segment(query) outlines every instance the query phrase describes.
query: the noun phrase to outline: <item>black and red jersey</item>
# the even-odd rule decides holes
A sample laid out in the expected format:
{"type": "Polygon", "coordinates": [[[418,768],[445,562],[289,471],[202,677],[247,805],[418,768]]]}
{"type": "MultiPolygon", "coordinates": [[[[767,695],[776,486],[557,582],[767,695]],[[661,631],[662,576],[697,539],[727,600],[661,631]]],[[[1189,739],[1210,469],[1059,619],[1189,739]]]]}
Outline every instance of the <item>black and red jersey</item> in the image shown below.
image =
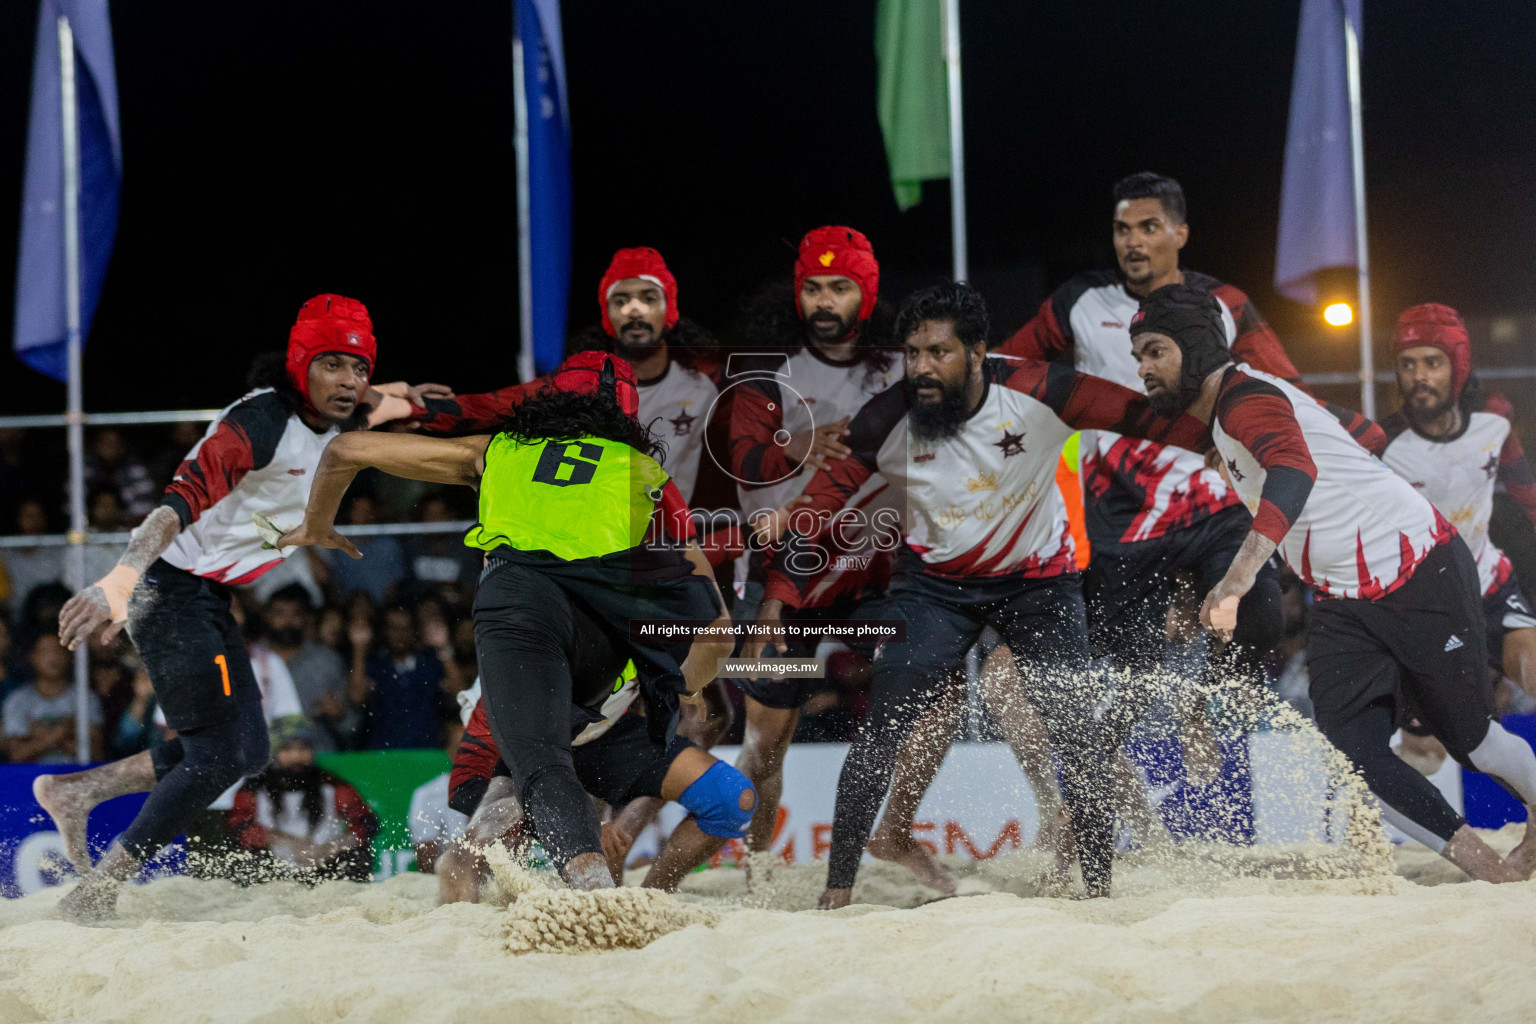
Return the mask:
{"type": "Polygon", "coordinates": [[[223,584],[249,583],[299,549],[291,547],[279,552],[264,548],[253,518],[258,512],[286,529],[297,526],[303,518],[315,472],[326,444],[340,432],[336,427],[315,431],[274,390],[261,388],[222,410],[177,470],[160,503],[176,512],[183,528],[162,556],[169,564],[223,584]]]}
{"type": "MultiPolygon", "coordinates": [[[[1217,474],[1206,469],[1200,459],[1187,452],[1109,431],[1084,436],[1082,473],[1087,534],[1096,548],[1151,539],[1190,525],[1239,501],[1217,474]]],[[[1070,278],[1042,305],[1038,313],[1000,347],[1003,354],[1069,363],[1079,370],[1144,393],[1127,326],[1139,307],[1139,297],[1128,291],[1117,272],[1087,272],[1070,278]]],[[[1234,358],[1300,386],[1299,376],[1270,327],[1242,290],[1200,273],[1184,271],[1184,282],[1214,294],[1222,309],[1222,319],[1234,358]]]]}
{"type": "Polygon", "coordinates": [[[1306,582],[1330,596],[1376,600],[1402,586],[1433,548],[1455,535],[1454,527],[1406,482],[1370,454],[1384,447],[1385,432],[1361,415],[1321,403],[1282,380],[1240,364],[1225,370],[1212,421],[1212,439],[1231,484],[1253,516],[1253,530],[1276,542],[1278,555],[1306,582]]]}

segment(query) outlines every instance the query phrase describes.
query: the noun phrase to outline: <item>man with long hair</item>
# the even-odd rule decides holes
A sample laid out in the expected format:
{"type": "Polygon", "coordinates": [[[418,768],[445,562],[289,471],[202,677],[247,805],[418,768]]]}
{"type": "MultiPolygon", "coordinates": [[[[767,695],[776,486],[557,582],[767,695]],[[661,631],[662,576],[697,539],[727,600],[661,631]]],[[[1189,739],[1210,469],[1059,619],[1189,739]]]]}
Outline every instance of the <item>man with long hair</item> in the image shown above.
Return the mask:
{"type": "Polygon", "coordinates": [[[1536,482],[1509,417],[1511,408],[1502,395],[1485,395],[1472,371],[1469,337],[1462,317],[1451,307],[1429,303],[1411,307],[1400,315],[1394,335],[1396,381],[1403,405],[1381,422],[1389,440],[1381,460],[1409,482],[1451,521],[1470,549],[1477,564],[1487,628],[1488,651],[1492,668],[1536,698],[1536,618],[1508,557],[1488,537],[1495,484],[1501,484],[1536,524],[1536,482]]]}
{"type": "MultiPolygon", "coordinates": [[[[868,238],[851,227],[830,225],[807,232],[798,247],[792,296],[776,290],[759,297],[749,312],[747,357],[733,356],[724,394],[731,396],[730,464],[743,514],[748,520],[792,503],[816,469],[845,456],[848,420],[867,400],[900,380],[901,365],[890,346],[890,311],[879,303],[879,266],[868,238]]],[[[783,762],[809,691],[806,679],[770,677],[741,681],[747,715],[738,766],[760,787],[760,805],[746,840],[750,852],[766,852],[771,845],[782,784],[783,762]]],[[[848,505],[859,512],[860,525],[844,531],[856,558],[844,561],[792,615],[831,621],[857,614],[858,606],[884,589],[890,556],[873,542],[873,522],[892,494],[884,479],[876,477],[848,505]]],[[[719,845],[685,826],[675,831],[656,868],[664,886],[671,886],[719,845]]],[[[752,619],[763,600],[771,557],[756,550],[738,561],[737,619],[752,619]]],[[[815,642],[795,653],[813,655],[815,642]]]]}
{"type": "MultiPolygon", "coordinates": [[[[388,396],[368,386],[377,351],[371,318],[361,302],[325,293],[305,302],[291,330],[286,353],[257,360],[248,395],[222,410],[181,465],[160,503],[139,526],[119,562],[107,575],[71,598],[59,615],[59,636],[73,651],[104,624],[108,640],[126,626],[154,682],[155,695],[176,738],[149,751],[82,773],[39,777],[33,792],[58,826],[69,858],[84,878],[59,904],[61,915],[82,920],[112,916],[120,885],[242,776],[261,772],[268,760],[267,728],[260,690],[239,625],[230,613],[231,587],[252,582],[287,557],[264,544],[254,516],[293,522],[302,515],[323,449],[333,437],[364,428],[388,396]],[[149,790],[151,794],[129,828],[105,852],[93,871],[85,838],[89,809],[110,797],[149,790]]],[[[396,403],[420,402],[424,392],[401,385],[390,387],[396,403]]]]}
{"type": "MultiPolygon", "coordinates": [[[[617,649],[636,663],[650,738],[663,746],[675,742],[679,698],[693,698],[712,680],[732,645],[708,635],[680,640],[644,639],[644,624],[694,619],[723,631],[730,623],[710,567],[695,541],[688,507],[655,457],[660,447],[635,416],[638,404],[633,371],[621,358],[603,353],[582,353],[567,360],[548,383],[516,405],[502,433],[447,440],[408,434],[345,435],[326,448],[302,526],[280,537],[279,546],[316,544],[358,553],[333,526],[347,484],[365,467],[428,482],[474,486],[479,490],[479,521],[464,542],[487,553],[473,611],[484,704],[492,734],[532,828],[563,878],[579,890],[612,886],[596,815],[575,768],[572,752],[572,712],[590,713],[607,701],[616,671],[576,677],[572,669],[578,607],[608,632],[617,649]]],[[[717,764],[682,795],[700,817],[723,808],[744,828],[756,801],[749,782],[717,764]]]]}
{"type": "MultiPolygon", "coordinates": [[[[718,393],[718,367],[715,341],[701,326],[680,312],[677,280],[656,248],[638,247],[617,250],[597,287],[600,322],[572,337],[567,350],[607,352],[619,355],[634,368],[639,422],[654,432],[662,451],[661,460],[683,499],[693,506],[700,475],[717,481],[707,489],[716,494],[722,470],[702,458],[718,393]]],[[[501,430],[522,401],[545,385],[545,377],[488,392],[429,398],[417,415],[421,432],[442,435],[461,435],[501,430]]],[[[706,688],[702,703],[685,707],[682,729],[689,737],[708,749],[731,727],[731,708],[721,682],[706,688]]],[[[720,525],[698,539],[711,564],[720,564],[742,552],[741,531],[733,526],[736,516],[707,516],[705,526],[720,525]]]]}

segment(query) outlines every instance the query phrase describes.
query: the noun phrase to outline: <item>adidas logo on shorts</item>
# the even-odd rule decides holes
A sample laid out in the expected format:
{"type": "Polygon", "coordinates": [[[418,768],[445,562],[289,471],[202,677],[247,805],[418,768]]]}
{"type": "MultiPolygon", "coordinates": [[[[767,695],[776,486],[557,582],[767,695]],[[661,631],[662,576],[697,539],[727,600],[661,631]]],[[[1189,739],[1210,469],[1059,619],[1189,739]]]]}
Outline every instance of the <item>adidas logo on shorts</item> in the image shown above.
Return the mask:
{"type": "Polygon", "coordinates": [[[1448,640],[1444,648],[1446,653],[1459,649],[1464,646],[1463,641],[1457,636],[1453,634],[1448,640]]]}

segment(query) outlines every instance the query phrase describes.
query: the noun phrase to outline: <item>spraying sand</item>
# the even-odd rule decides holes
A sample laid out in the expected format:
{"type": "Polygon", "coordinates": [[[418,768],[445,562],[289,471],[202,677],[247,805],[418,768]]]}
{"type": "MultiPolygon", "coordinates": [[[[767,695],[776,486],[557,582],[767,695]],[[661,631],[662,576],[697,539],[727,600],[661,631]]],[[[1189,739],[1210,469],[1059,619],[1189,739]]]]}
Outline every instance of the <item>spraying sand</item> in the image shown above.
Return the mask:
{"type": "MultiPolygon", "coordinates": [[[[749,896],[740,869],[695,874],[683,897],[627,892],[584,896],[551,890],[542,880],[502,870],[504,905],[434,907],[434,879],[411,873],[378,885],[276,883],[243,889],[226,882],[172,878],[125,891],[118,924],[88,929],[50,919],[61,889],[0,903],[0,1024],[39,1020],[132,1021],[556,1021],[991,1020],[1060,1021],[1524,1021],[1536,1006],[1536,882],[1501,887],[1465,882],[1455,869],[1420,847],[1397,851],[1395,876],[1367,869],[1353,877],[1303,851],[1182,850],[1159,864],[1127,858],[1117,868],[1116,899],[1087,902],[1032,897],[1043,864],[1028,851],[977,864],[954,864],[964,896],[920,906],[931,895],[888,864],[866,865],[854,896],[867,904],[828,914],[808,912],[824,880],[820,866],[758,870],[749,896]],[[572,955],[520,951],[640,945],[644,948],[572,955]]],[[[1490,838],[1502,850],[1514,845],[1521,825],[1490,838]]]]}

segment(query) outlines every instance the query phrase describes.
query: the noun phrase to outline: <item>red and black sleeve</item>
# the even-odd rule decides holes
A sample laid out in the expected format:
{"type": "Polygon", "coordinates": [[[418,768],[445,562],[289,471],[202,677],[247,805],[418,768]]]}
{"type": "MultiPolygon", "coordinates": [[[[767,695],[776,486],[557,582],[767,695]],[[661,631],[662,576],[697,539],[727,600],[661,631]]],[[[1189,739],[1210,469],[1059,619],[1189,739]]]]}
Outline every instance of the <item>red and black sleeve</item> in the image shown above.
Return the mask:
{"type": "Polygon", "coordinates": [[[1075,429],[1099,429],[1173,445],[1199,452],[1210,447],[1209,431],[1205,423],[1186,414],[1170,420],[1155,414],[1146,396],[1108,380],[1076,371],[1062,364],[1023,360],[1008,364],[1009,373],[1000,383],[1008,388],[1027,394],[1049,407],[1064,424],[1075,429]]]}
{"type": "Polygon", "coordinates": [[[1088,273],[1076,275],[1063,284],[1042,304],[1034,317],[1005,341],[997,351],[1003,355],[1046,361],[1065,359],[1073,350],[1074,340],[1070,320],[1072,308],[1088,289],[1114,281],[1113,275],[1088,273]]]}
{"type": "Polygon", "coordinates": [[[510,416],[519,404],[546,382],[544,377],[487,393],[469,395],[459,395],[452,399],[425,399],[426,413],[419,421],[423,432],[444,435],[463,435],[487,432],[498,429],[510,416]]]}
{"type": "Polygon", "coordinates": [[[183,530],[237,487],[246,474],[270,464],[292,413],[277,393],[265,392],[235,405],[219,420],[211,433],[203,438],[178,468],[160,503],[175,510],[183,530]]]}
{"type": "Polygon", "coordinates": [[[781,549],[774,553],[765,586],[765,598],[777,598],[796,608],[809,586],[826,570],[825,559],[813,550],[815,541],[835,514],[840,511],[878,469],[878,453],[892,431],[900,428],[906,417],[905,383],[899,382],[869,400],[850,421],[846,441],[851,453],[843,460],[829,460],[827,468],[814,472],[803,493],[810,503],[795,509],[781,549]]]}
{"type": "MultiPolygon", "coordinates": [[[[1507,492],[1521,507],[1532,523],[1536,525],[1536,483],[1518,435],[1512,427],[1500,451],[1497,478],[1507,492]]],[[[1489,395],[1486,401],[1484,411],[1510,419],[1512,407],[1505,396],[1494,393],[1489,395]]]]}
{"type": "Polygon", "coordinates": [[[1231,347],[1234,358],[1256,369],[1282,379],[1301,390],[1308,391],[1296,368],[1288,356],[1279,338],[1250,299],[1241,289],[1229,284],[1217,283],[1210,290],[1227,306],[1234,320],[1236,331],[1231,347]]]}
{"type": "Polygon", "coordinates": [[[1374,456],[1379,457],[1383,454],[1391,439],[1386,429],[1381,425],[1369,419],[1359,412],[1320,399],[1320,404],[1343,426],[1353,439],[1374,456]]]}
{"type": "Polygon", "coordinates": [[[1303,509],[1315,483],[1317,471],[1294,410],[1286,395],[1272,384],[1232,369],[1226,374],[1216,406],[1216,417],[1223,430],[1251,453],[1267,473],[1258,508],[1254,515],[1252,529],[1279,544],[1303,509]]]}
{"type": "Polygon", "coordinates": [[[784,447],[776,442],[775,436],[783,427],[782,393],[778,381],[766,378],[754,378],[731,388],[730,450],[733,476],[748,485],[771,483],[784,478],[794,470],[784,454],[784,447]]]}

